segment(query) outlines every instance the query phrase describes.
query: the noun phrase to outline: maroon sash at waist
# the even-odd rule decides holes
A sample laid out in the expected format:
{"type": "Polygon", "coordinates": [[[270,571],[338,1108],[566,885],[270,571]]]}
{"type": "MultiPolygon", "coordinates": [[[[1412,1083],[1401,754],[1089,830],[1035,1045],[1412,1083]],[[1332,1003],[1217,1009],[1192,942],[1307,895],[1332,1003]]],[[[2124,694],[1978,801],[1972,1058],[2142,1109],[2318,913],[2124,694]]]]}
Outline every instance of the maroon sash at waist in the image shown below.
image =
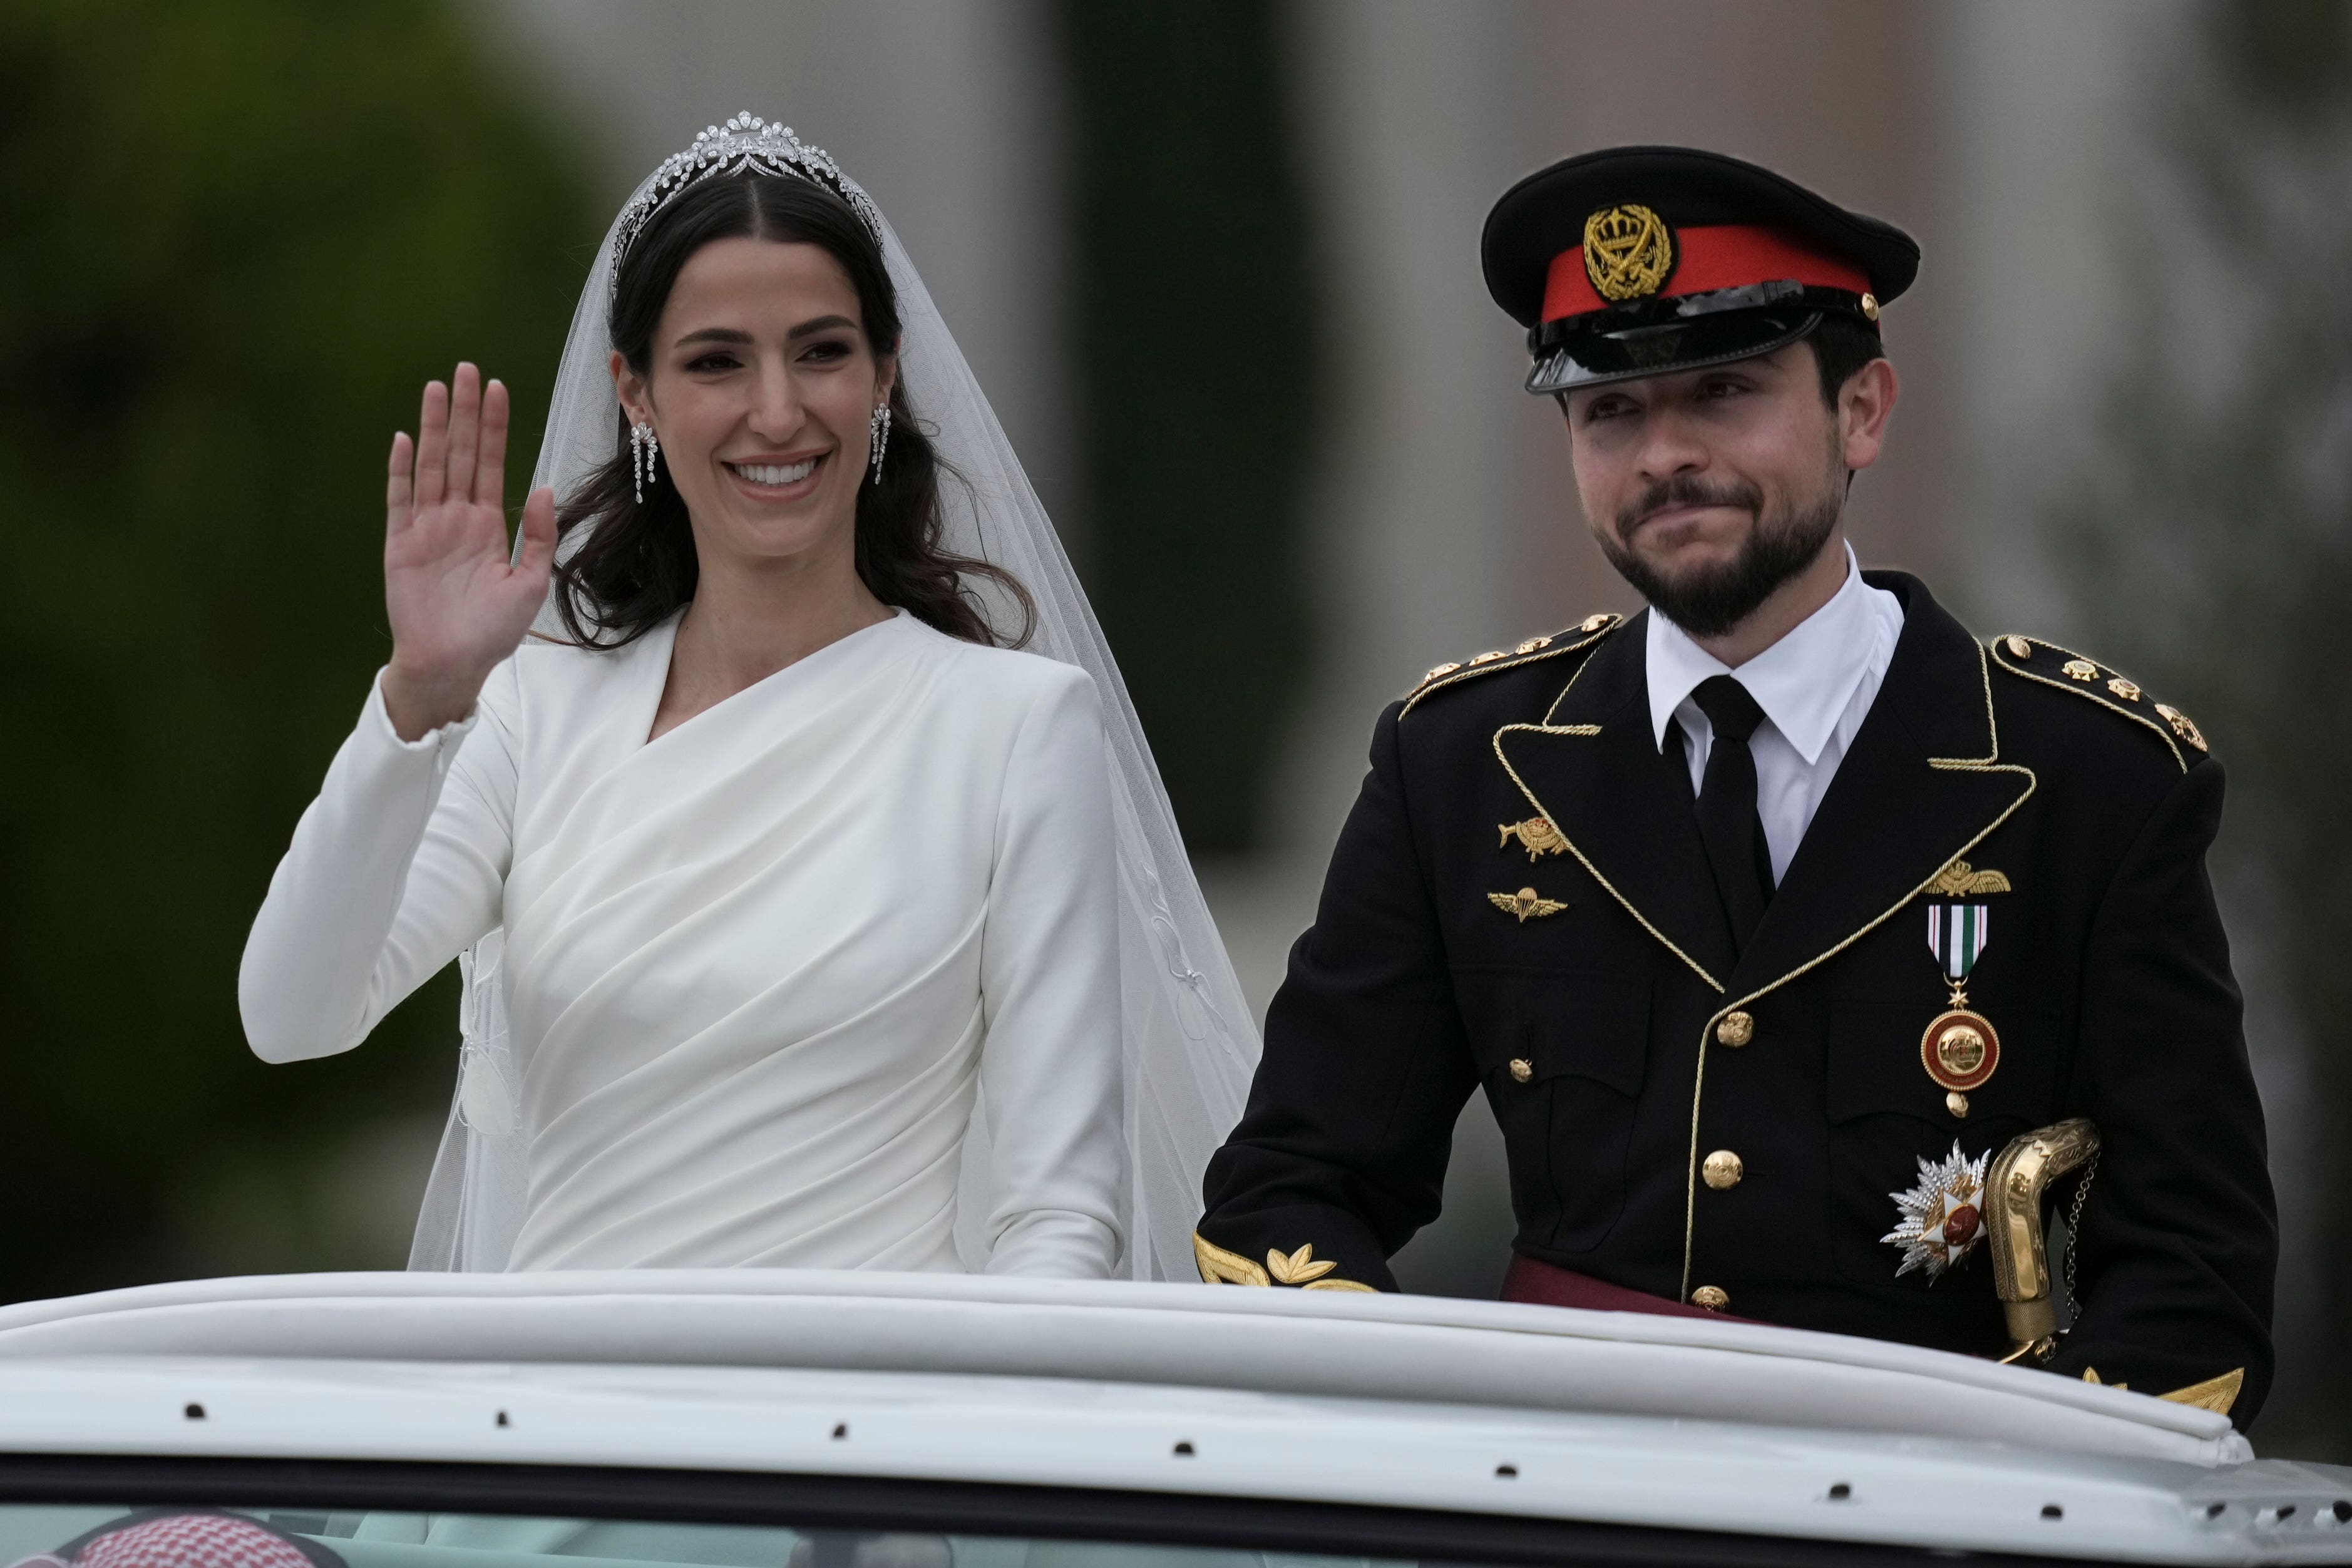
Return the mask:
{"type": "Polygon", "coordinates": [[[1502,1291],[1502,1301],[1588,1310],[1628,1312],[1740,1322],[1754,1322],[1630,1289],[1514,1253],[1502,1291]]]}

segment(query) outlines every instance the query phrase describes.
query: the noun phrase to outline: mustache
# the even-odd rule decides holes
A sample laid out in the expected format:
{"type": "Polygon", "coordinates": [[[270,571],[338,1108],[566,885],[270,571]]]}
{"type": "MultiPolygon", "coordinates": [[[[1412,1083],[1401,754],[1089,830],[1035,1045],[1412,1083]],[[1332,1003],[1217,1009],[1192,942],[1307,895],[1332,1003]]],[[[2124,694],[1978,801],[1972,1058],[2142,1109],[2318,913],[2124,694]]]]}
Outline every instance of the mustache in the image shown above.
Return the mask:
{"type": "Polygon", "coordinates": [[[1753,516],[1760,514],[1763,499],[1759,489],[1750,482],[1737,480],[1717,482],[1688,475],[1675,475],[1654,482],[1618,512],[1616,520],[1620,538],[1628,538],[1639,526],[1658,512],[1671,507],[1723,507],[1748,510],[1753,516]]]}

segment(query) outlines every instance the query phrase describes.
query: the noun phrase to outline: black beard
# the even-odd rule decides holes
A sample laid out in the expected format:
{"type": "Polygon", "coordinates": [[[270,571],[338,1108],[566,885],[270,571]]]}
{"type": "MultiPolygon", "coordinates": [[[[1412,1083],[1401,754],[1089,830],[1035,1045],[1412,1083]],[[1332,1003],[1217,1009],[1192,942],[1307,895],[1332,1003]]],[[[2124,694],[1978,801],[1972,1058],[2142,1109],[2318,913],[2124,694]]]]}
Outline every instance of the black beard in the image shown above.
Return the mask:
{"type": "Polygon", "coordinates": [[[1717,489],[1685,476],[1655,484],[1620,515],[1616,535],[1597,528],[1594,535],[1610,563],[1659,613],[1696,638],[1724,636],[1756,612],[1775,591],[1812,565],[1828,540],[1841,516],[1843,498],[1833,488],[1809,510],[1782,507],[1768,519],[1762,515],[1760,494],[1744,483],[1717,489]],[[1741,550],[1727,564],[1667,580],[1618,539],[1631,535],[1639,519],[1668,505],[1729,506],[1747,509],[1757,521],[1741,550]]]}

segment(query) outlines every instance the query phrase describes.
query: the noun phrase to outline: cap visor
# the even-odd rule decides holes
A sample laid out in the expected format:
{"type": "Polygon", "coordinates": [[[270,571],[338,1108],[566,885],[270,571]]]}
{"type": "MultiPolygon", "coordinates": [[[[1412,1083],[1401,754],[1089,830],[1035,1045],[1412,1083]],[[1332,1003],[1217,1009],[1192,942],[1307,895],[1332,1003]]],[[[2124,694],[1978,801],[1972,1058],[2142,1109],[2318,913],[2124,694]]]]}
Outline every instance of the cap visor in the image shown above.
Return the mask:
{"type": "Polygon", "coordinates": [[[1565,339],[1537,357],[1525,385],[1528,392],[1544,396],[1617,382],[1684,372],[1771,353],[1808,335],[1822,319],[1822,311],[1748,310],[1605,332],[1582,333],[1565,339]]]}

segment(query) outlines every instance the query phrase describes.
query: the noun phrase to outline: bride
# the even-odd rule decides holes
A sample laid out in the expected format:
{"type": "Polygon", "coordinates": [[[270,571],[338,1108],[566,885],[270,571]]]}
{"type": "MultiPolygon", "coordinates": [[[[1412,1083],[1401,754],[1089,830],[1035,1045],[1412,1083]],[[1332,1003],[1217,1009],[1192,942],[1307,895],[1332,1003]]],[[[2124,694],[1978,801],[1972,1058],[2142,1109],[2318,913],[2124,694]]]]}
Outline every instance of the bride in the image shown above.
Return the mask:
{"type": "Polygon", "coordinates": [[[897,239],[861,188],[788,130],[744,115],[705,131],[640,185],[609,233],[573,321],[533,486],[510,553],[501,507],[508,396],[468,366],[426,389],[417,437],[393,441],[384,573],[394,649],[277,872],[247,946],[238,991],[249,1042],[271,1062],[349,1051],[426,977],[464,955],[460,1087],[421,1218],[412,1268],[794,1266],[1187,1278],[1199,1169],[1240,1108],[1255,1043],[1118,675],[1045,515],[897,239]]]}

